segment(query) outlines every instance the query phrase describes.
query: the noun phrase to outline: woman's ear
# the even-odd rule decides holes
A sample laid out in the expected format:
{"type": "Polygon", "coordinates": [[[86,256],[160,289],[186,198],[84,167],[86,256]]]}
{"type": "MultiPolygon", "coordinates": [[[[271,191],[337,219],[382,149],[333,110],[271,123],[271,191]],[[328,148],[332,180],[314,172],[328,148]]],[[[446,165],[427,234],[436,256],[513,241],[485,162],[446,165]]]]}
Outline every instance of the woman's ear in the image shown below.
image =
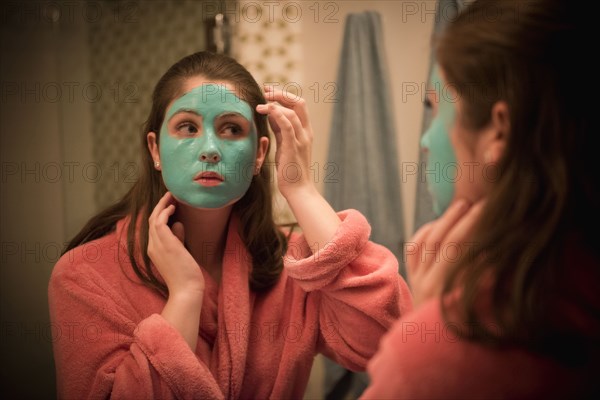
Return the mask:
{"type": "Polygon", "coordinates": [[[265,136],[259,138],[259,142],[258,146],[255,166],[254,175],[258,175],[265,159],[266,158],[269,144],[269,138],[265,136]]]}
{"type": "Polygon", "coordinates": [[[491,126],[490,135],[484,155],[484,163],[497,163],[503,156],[510,133],[510,118],[508,106],[505,101],[498,101],[493,106],[491,112],[491,126]]]}
{"type": "Polygon", "coordinates": [[[157,137],[155,133],[150,131],[147,135],[147,143],[149,151],[153,160],[155,169],[160,171],[161,170],[160,159],[160,154],[158,145],[157,141],[157,137]]]}

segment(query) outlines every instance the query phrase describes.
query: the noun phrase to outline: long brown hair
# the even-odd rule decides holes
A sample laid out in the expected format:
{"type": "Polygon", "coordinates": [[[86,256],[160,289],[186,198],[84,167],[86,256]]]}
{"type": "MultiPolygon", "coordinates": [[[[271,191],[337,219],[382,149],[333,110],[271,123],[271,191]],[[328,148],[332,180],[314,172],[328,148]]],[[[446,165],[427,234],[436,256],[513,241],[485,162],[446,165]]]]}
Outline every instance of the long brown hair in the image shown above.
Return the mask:
{"type": "MultiPolygon", "coordinates": [[[[266,102],[259,85],[244,67],[228,56],[207,52],[198,52],[183,58],[168,69],[155,86],[152,97],[152,108],[140,136],[142,159],[141,173],[139,179],[120,201],[94,216],[70,242],[66,247],[65,252],[77,246],[101,237],[114,230],[117,221],[127,216],[131,217],[127,232],[128,256],[134,271],[144,284],[156,289],[165,295],[168,293],[166,285],[153,274],[146,250],[148,245],[148,219],[155,205],[166,191],[160,172],[153,168],[153,161],[147,147],[146,136],[148,132],[159,132],[169,103],[176,98],[182,95],[185,80],[198,76],[211,80],[229,82],[235,86],[238,96],[247,102],[254,111],[254,119],[259,137],[268,136],[268,127],[266,117],[256,112],[255,107],[266,102]],[[135,223],[140,220],[139,232],[135,223]],[[136,253],[141,255],[141,260],[136,258],[136,253]]],[[[240,217],[240,235],[252,259],[252,270],[249,279],[250,287],[256,291],[268,289],[278,280],[283,267],[283,259],[287,246],[287,239],[277,227],[273,219],[270,171],[265,162],[258,175],[254,177],[247,192],[234,206],[233,211],[240,217]]]]}
{"type": "MultiPolygon", "coordinates": [[[[501,172],[492,189],[473,237],[475,244],[468,258],[454,268],[446,283],[445,295],[460,286],[459,312],[475,329],[468,334],[472,339],[497,343],[518,343],[532,349],[559,356],[576,357],[572,345],[564,354],[557,354],[566,342],[574,345],[572,332],[565,334],[553,322],[560,296],[564,294],[563,279],[570,270],[581,265],[566,265],[566,244],[575,232],[588,242],[577,244],[598,257],[597,246],[591,245],[592,230],[597,228],[597,219],[591,218],[599,204],[597,169],[592,167],[591,124],[591,103],[587,103],[585,92],[591,90],[577,76],[582,73],[578,43],[587,43],[592,25],[586,26],[581,5],[559,0],[507,1],[477,0],[455,19],[436,42],[436,56],[449,84],[453,85],[461,96],[465,112],[461,123],[475,131],[489,124],[493,104],[501,100],[507,103],[510,116],[510,133],[504,153],[497,166],[501,172]],[[487,325],[476,300],[491,275],[493,281],[490,296],[494,325],[487,325]]],[[[586,314],[600,322],[600,311],[596,305],[588,306],[586,314]]],[[[448,317],[450,311],[446,304],[444,314],[448,317]]]]}

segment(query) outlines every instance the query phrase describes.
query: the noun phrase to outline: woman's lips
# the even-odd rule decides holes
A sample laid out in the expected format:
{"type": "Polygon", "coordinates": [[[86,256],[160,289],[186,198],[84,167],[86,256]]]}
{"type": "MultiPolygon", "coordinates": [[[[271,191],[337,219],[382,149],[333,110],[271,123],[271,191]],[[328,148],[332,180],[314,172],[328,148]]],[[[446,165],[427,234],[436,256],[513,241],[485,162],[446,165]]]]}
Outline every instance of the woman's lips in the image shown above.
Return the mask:
{"type": "Polygon", "coordinates": [[[207,171],[198,174],[194,179],[194,181],[203,186],[208,187],[216,186],[224,182],[224,177],[216,172],[207,171]]]}

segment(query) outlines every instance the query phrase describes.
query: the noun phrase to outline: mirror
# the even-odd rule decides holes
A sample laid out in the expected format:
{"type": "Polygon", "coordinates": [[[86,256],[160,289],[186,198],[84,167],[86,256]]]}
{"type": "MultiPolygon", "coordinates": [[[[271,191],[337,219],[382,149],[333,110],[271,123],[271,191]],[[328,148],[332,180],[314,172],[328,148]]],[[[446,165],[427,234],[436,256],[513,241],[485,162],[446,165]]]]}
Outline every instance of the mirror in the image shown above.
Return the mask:
{"type": "MultiPolygon", "coordinates": [[[[137,178],[140,129],[148,113],[152,88],[168,66],[183,56],[209,47],[217,51],[230,52],[253,73],[260,85],[268,82],[306,99],[315,131],[312,173],[320,191],[328,174],[327,155],[333,107],[337,99],[337,76],[346,15],[370,9],[382,14],[398,135],[398,158],[406,163],[417,162],[422,110],[422,93],[411,91],[426,79],[429,56],[429,40],[435,16],[419,8],[418,13],[402,1],[197,1],[92,0],[75,2],[63,1],[3,2],[0,7],[1,145],[2,242],[1,315],[2,357],[11,370],[3,373],[2,394],[49,398],[55,394],[52,342],[78,332],[49,324],[46,284],[66,242],[75,235],[94,213],[119,199],[137,178]]],[[[405,231],[411,231],[416,176],[401,173],[403,188],[405,231]]],[[[323,375],[315,368],[307,397],[322,390],[323,375]]],[[[294,218],[279,197],[278,212],[282,224],[294,218]]]]}

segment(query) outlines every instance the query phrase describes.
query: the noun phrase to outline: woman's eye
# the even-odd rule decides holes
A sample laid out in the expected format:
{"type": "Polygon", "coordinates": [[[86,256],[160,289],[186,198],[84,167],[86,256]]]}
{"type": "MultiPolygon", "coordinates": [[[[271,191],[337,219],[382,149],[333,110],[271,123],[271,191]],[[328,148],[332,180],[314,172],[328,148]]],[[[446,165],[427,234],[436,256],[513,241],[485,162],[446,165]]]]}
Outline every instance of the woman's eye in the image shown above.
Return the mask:
{"type": "Polygon", "coordinates": [[[235,124],[228,124],[223,127],[222,131],[225,135],[232,136],[241,136],[243,133],[243,129],[239,126],[235,124]]]}
{"type": "Polygon", "coordinates": [[[194,136],[197,132],[198,134],[198,130],[195,125],[187,122],[185,123],[179,124],[176,129],[177,133],[179,133],[185,136],[194,136]]]}
{"type": "Polygon", "coordinates": [[[423,103],[426,109],[431,111],[431,116],[434,117],[437,115],[437,104],[434,104],[430,99],[426,97],[423,101],[423,103]]]}

